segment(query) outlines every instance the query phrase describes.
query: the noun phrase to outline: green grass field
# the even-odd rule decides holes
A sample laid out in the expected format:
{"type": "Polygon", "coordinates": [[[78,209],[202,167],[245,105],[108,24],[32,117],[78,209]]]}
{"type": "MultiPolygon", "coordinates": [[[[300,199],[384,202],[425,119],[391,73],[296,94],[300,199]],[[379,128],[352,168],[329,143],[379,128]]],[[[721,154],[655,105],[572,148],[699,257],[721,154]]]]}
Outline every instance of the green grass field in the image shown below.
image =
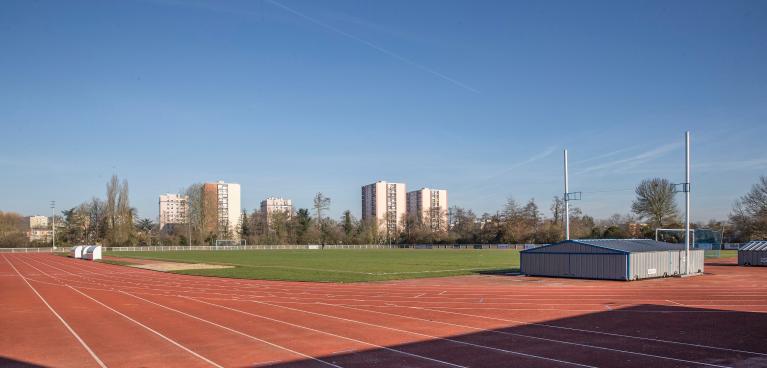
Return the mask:
{"type": "Polygon", "coordinates": [[[194,275],[252,279],[333,282],[359,282],[479,274],[497,274],[517,272],[519,267],[519,252],[512,250],[427,250],[401,249],[383,249],[381,250],[267,250],[245,251],[189,251],[167,252],[110,252],[106,255],[121,257],[150,259],[171,261],[231,265],[236,268],[223,269],[176,271],[178,273],[194,275]]]}

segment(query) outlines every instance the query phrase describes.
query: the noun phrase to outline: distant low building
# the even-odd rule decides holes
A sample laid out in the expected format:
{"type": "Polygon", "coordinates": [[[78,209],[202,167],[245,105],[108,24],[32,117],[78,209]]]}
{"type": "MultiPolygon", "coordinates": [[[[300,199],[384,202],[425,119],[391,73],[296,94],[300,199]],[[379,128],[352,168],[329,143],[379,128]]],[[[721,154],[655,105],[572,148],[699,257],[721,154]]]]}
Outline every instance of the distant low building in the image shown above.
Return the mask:
{"type": "Polygon", "coordinates": [[[27,236],[30,242],[47,242],[51,241],[52,237],[52,230],[44,228],[30,228],[27,233],[27,236]]]}
{"type": "Polygon", "coordinates": [[[52,230],[50,227],[49,218],[45,216],[36,215],[28,217],[28,224],[29,228],[26,233],[27,237],[30,242],[47,242],[51,240],[52,236],[52,230]]]}
{"type": "Polygon", "coordinates": [[[647,224],[641,223],[629,223],[628,222],[627,227],[628,236],[632,238],[639,238],[641,237],[643,228],[647,227],[647,224]]]}
{"type": "Polygon", "coordinates": [[[448,227],[448,207],[447,190],[423,188],[419,190],[413,191],[407,193],[407,210],[410,216],[416,216],[417,221],[428,228],[433,231],[447,231],[448,227]]]}
{"type": "Polygon", "coordinates": [[[30,216],[29,219],[29,228],[32,229],[45,229],[49,227],[49,220],[47,216],[43,216],[38,215],[34,216],[30,216]]]}
{"type": "Polygon", "coordinates": [[[270,197],[263,200],[260,205],[262,213],[267,224],[270,225],[272,218],[275,213],[286,213],[288,218],[292,217],[293,211],[292,200],[283,198],[270,197]]]}

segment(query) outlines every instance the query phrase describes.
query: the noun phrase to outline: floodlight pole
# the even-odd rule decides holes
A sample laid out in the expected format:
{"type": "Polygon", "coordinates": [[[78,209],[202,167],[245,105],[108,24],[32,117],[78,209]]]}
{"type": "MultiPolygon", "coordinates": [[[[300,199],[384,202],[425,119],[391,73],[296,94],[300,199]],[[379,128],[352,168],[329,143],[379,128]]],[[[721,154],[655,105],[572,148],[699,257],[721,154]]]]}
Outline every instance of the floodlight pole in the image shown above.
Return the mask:
{"type": "Polygon", "coordinates": [[[568,164],[568,153],[566,148],[564,151],[564,195],[563,197],[565,209],[564,210],[564,230],[565,240],[570,240],[569,217],[569,187],[568,164]]]}
{"type": "Polygon", "coordinates": [[[50,207],[52,210],[52,249],[56,250],[55,239],[55,215],[56,211],[55,210],[55,199],[54,201],[50,201],[50,207]]]}
{"type": "Polygon", "coordinates": [[[685,253],[685,257],[686,275],[690,273],[689,261],[690,253],[690,234],[689,236],[690,228],[690,181],[690,132],[686,130],[685,135],[685,188],[685,253]]]}

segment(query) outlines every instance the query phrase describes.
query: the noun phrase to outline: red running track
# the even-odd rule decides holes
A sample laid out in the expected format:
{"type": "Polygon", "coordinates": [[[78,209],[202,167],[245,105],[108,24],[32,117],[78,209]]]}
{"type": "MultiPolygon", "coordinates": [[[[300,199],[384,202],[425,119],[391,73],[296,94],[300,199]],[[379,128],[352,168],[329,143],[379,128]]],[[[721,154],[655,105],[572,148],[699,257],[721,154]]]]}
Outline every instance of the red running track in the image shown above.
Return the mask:
{"type": "Polygon", "coordinates": [[[219,367],[242,366],[306,367],[767,367],[767,268],[741,268],[731,262],[707,265],[705,276],[624,282],[553,279],[512,276],[474,276],[353,284],[302,283],[210,278],[163,273],[49,255],[48,254],[4,254],[0,260],[0,366],[111,367],[219,367]]]}

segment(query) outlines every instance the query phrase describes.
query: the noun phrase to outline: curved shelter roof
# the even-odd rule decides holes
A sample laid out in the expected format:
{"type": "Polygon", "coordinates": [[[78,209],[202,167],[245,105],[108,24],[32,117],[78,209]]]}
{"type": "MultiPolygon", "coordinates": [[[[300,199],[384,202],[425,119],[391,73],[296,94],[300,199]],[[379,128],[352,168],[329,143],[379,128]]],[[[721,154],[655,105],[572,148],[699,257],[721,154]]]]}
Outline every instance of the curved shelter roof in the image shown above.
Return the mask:
{"type": "Polygon", "coordinates": [[[752,241],[745,244],[738,249],[741,250],[746,250],[751,251],[749,250],[760,251],[767,251],[767,241],[752,241]]]}

